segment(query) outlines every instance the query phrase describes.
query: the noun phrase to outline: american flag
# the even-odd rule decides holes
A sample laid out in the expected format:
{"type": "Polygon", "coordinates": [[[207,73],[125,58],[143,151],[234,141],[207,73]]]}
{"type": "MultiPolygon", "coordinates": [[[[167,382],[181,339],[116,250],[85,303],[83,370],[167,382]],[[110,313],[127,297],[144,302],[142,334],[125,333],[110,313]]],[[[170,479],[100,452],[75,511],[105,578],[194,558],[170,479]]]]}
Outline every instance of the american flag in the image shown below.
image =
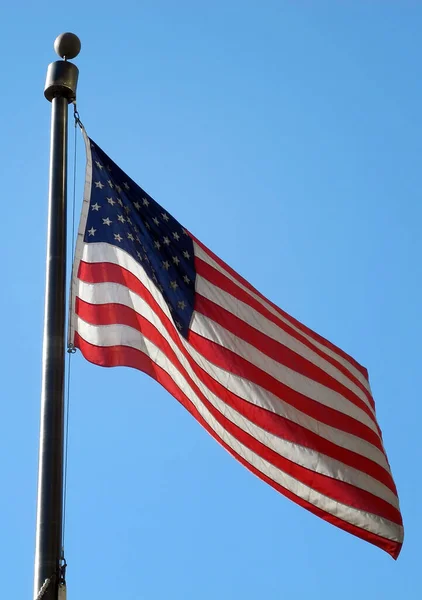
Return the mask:
{"type": "Polygon", "coordinates": [[[72,277],[70,341],[90,362],[103,366],[130,366],[145,372],[166,388],[229,453],[256,475],[291,500],[329,522],[380,547],[397,559],[404,537],[398,498],[376,417],[366,369],[347,354],[278,308],[206,247],[116,165],[86,134],[87,166],[83,206],[72,277]]]}

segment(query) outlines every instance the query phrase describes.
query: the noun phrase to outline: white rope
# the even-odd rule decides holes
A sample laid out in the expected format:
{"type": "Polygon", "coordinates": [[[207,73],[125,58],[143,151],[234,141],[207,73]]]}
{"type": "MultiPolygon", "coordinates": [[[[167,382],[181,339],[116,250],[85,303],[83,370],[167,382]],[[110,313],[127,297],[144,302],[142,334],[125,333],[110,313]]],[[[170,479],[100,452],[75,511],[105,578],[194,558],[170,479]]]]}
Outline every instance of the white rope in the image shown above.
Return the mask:
{"type": "Polygon", "coordinates": [[[38,593],[38,594],[35,599],[36,600],[41,600],[41,599],[44,595],[51,581],[51,578],[47,578],[44,582],[38,593]]]}

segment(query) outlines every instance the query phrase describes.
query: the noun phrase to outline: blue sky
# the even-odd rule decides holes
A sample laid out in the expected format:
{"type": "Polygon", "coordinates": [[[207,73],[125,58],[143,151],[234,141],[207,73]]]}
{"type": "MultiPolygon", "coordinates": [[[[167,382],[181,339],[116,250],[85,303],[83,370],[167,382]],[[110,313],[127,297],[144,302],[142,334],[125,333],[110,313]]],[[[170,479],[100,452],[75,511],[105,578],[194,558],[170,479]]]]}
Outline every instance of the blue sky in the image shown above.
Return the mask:
{"type": "MultiPolygon", "coordinates": [[[[244,600],[293,598],[356,599],[417,598],[420,520],[420,393],[421,219],[420,164],[422,152],[420,53],[422,3],[403,0],[288,1],[284,0],[195,2],[183,0],[51,3],[9,2],[3,10],[0,62],[3,75],[1,163],[3,172],[2,237],[4,279],[0,303],[4,334],[0,350],[3,382],[0,451],[3,488],[0,496],[2,596],[32,597],[48,173],[50,107],[42,94],[47,64],[56,59],[51,44],[61,31],[72,30],[82,39],[78,101],[80,114],[90,136],[128,173],[200,239],[285,310],[343,348],[368,368],[387,451],[400,495],[406,539],[397,563],[378,549],[327,524],[285,499],[231,459],[165,391],[143,374],[129,370],[95,368],[76,355],[72,362],[66,540],[69,599],[151,598],[244,600]]],[[[78,139],[76,213],[80,210],[84,172],[83,143],[78,139]]]]}

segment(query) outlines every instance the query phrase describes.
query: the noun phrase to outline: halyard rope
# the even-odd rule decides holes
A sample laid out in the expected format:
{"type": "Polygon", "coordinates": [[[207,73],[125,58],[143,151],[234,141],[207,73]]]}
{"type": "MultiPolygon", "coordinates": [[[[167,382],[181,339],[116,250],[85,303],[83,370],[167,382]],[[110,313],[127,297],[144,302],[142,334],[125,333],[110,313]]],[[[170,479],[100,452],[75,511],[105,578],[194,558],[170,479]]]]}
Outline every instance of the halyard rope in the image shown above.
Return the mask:
{"type": "MultiPolygon", "coordinates": [[[[62,560],[64,556],[64,545],[66,525],[67,493],[68,459],[69,431],[70,398],[71,376],[71,363],[72,365],[71,355],[77,350],[70,344],[68,344],[68,358],[67,381],[66,399],[65,434],[64,465],[64,480],[63,503],[63,519],[62,542],[62,560]]],[[[73,170],[73,185],[72,202],[71,249],[72,259],[75,249],[75,217],[76,195],[77,152],[77,125],[81,126],[75,100],[74,103],[74,118],[75,120],[74,135],[73,170]]],[[[69,296],[69,313],[68,318],[70,323],[72,305],[72,298],[69,296]]]]}
{"type": "Polygon", "coordinates": [[[45,580],[36,597],[35,600],[41,600],[41,599],[44,595],[50,583],[52,578],[51,577],[46,579],[45,580]]]}

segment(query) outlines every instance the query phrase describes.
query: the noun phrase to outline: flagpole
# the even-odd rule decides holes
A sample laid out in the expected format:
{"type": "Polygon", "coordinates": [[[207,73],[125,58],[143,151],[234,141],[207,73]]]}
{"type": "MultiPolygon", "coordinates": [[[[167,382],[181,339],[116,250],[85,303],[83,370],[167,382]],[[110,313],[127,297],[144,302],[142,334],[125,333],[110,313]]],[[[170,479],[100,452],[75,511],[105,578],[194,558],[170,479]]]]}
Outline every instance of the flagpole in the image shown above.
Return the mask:
{"type": "Polygon", "coordinates": [[[42,365],[41,411],[40,426],[38,487],[34,580],[34,600],[58,600],[62,555],[63,459],[64,435],[64,393],[66,294],[66,228],[67,144],[68,104],[75,99],[78,75],[78,68],[66,59],[79,55],[80,41],[74,34],[64,33],[56,39],[54,47],[61,60],[51,63],[48,68],[44,95],[52,104],[47,244],[45,302],[42,365]]]}

